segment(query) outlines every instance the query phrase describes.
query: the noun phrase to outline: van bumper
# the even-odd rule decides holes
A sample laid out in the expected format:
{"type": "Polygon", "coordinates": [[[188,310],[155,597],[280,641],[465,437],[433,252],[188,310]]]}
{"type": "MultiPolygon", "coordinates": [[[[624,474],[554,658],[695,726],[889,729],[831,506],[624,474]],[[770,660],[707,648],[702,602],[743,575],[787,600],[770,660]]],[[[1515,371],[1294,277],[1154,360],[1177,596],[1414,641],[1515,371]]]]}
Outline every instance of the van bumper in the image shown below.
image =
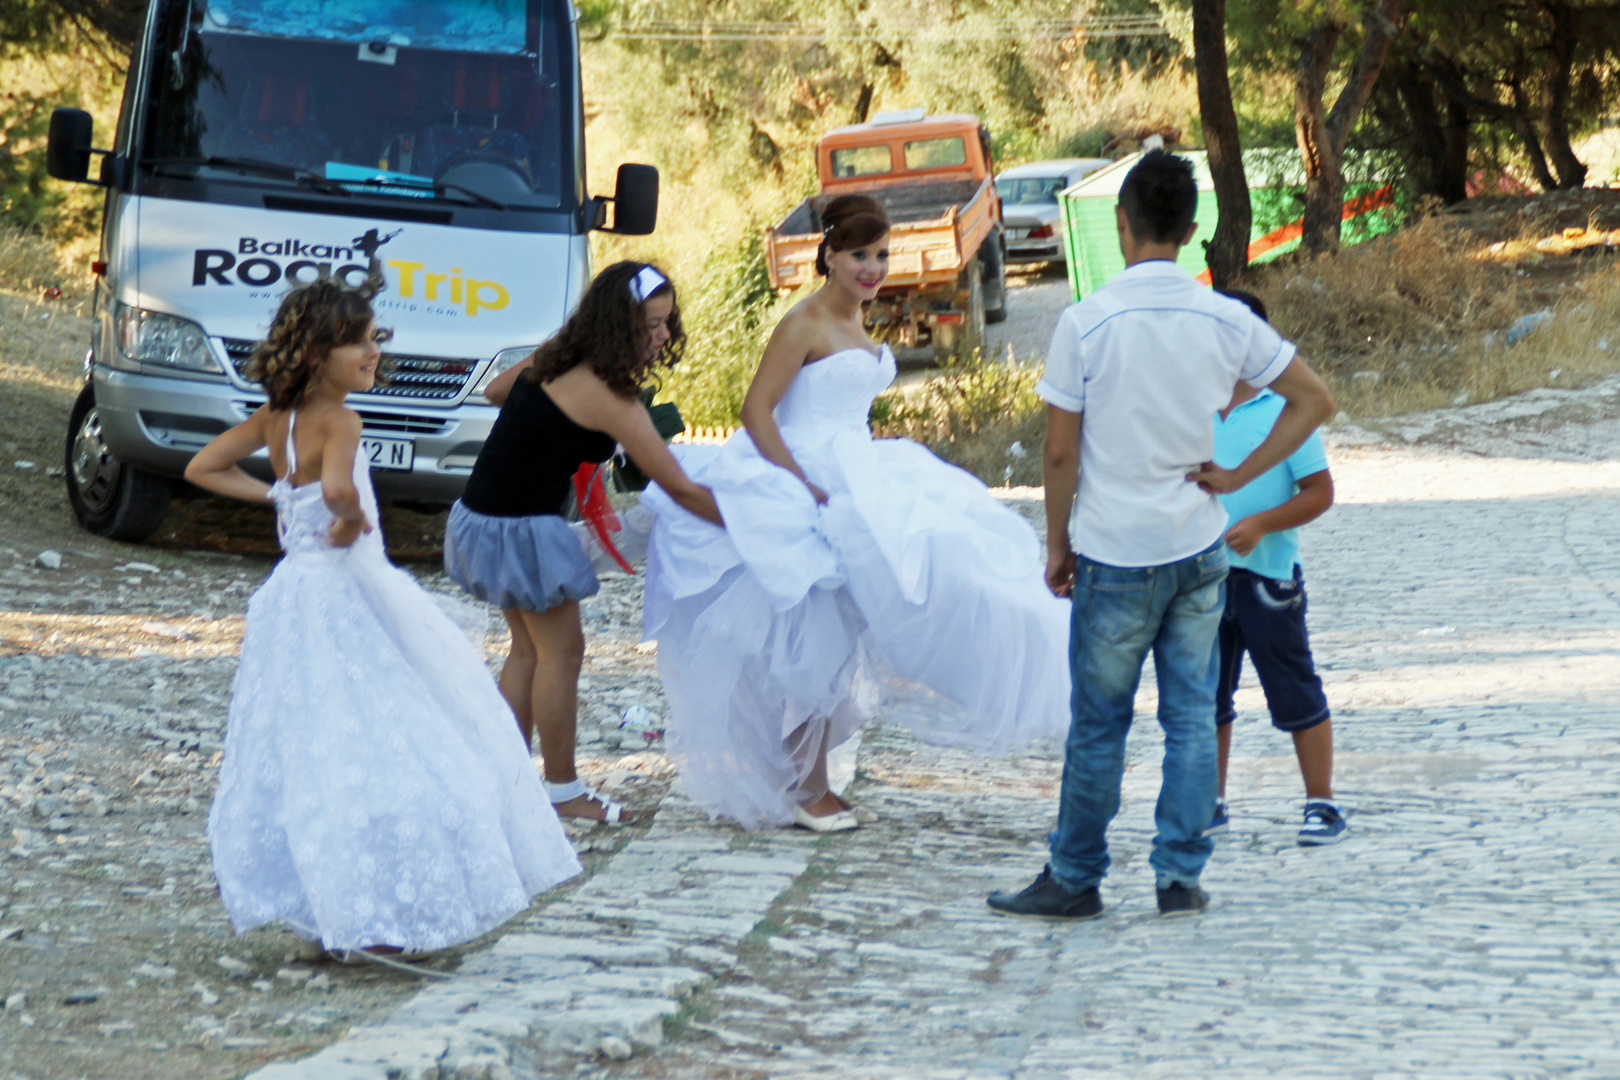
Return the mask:
{"type": "MultiPolygon", "coordinates": [[[[247,418],[265,399],[262,394],[221,381],[179,378],[123,372],[97,365],[92,368],[92,385],[106,445],[119,459],[146,472],[173,478],[181,477],[192,456],[217,435],[247,418]]],[[[460,497],[478,453],[499,412],[495,406],[467,404],[445,408],[429,408],[395,399],[376,399],[356,395],[348,404],[362,414],[365,436],[412,440],[415,458],[410,471],[373,468],[372,482],[380,498],[451,502],[460,497]]],[[[262,450],[242,463],[247,471],[267,481],[273,479],[267,452],[262,450]]]]}

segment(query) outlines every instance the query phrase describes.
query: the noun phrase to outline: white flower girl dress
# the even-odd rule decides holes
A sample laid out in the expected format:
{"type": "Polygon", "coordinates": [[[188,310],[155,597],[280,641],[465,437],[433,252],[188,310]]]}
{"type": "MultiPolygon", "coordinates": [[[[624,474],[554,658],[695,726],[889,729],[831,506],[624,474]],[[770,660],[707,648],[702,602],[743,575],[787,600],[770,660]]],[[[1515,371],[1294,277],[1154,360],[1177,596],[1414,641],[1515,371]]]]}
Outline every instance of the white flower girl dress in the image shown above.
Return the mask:
{"type": "Polygon", "coordinates": [[[675,447],[691,479],[712,487],[726,524],[722,530],[683,510],[654,485],[642,497],[657,516],[648,556],[644,633],[658,643],[659,670],[672,708],[666,738],[689,796],[714,815],[725,815],[750,828],[787,824],[820,749],[838,746],[878,710],[930,741],[1000,753],[1042,737],[1061,738],[1069,725],[1068,601],[1055,598],[1045,586],[1043,548],[1030,526],[970,475],[906,439],[873,439],[867,420],[872,401],[896,376],[894,356],[884,349],[846,349],[803,367],[774,412],[783,438],[809,479],[829,493],[822,507],[795,476],[762,457],[745,430],[720,447],[675,447]]]}
{"type": "MultiPolygon", "coordinates": [[[[525,908],[532,896],[580,872],[578,860],[544,792],[513,717],[471,641],[431,596],[387,559],[379,527],[342,549],[325,539],[333,519],[317,481],[294,488],[282,478],[272,488],[284,557],[251,600],[229,714],[224,760],[208,824],[215,876],[237,932],[278,920],[333,951],[380,945],[415,950],[442,948],[476,938],[525,908]]],[[[379,521],[367,465],[357,457],[353,477],[369,522],[379,521]]],[[[297,470],[290,424],[287,450],[288,476],[297,470]]]]}

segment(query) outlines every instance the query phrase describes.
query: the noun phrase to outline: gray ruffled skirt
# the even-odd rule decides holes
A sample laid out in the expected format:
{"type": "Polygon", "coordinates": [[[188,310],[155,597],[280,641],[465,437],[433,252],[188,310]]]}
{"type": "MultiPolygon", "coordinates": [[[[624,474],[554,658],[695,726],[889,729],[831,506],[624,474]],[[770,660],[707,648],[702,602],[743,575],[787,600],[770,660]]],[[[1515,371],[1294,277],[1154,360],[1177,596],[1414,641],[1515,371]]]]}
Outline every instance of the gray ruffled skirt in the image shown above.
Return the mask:
{"type": "Polygon", "coordinates": [[[468,593],[499,608],[544,612],[567,600],[579,601],[599,591],[599,580],[585,552],[562,516],[554,515],[503,517],[478,514],[457,501],[450,511],[443,548],[445,573],[468,593]]]}

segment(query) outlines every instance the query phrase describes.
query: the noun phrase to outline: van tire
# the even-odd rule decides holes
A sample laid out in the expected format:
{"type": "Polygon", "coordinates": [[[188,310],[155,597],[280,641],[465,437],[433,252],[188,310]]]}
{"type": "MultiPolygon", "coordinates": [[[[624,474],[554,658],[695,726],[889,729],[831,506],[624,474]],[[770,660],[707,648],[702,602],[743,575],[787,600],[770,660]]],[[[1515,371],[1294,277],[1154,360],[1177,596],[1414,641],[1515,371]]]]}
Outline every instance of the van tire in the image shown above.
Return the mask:
{"type": "Polygon", "coordinates": [[[137,542],[147,539],[161,526],[173,494],[171,482],[127,465],[114,456],[103,441],[92,387],[86,384],[71,411],[64,457],[64,477],[70,504],[80,525],[89,532],[115,540],[137,542]]]}

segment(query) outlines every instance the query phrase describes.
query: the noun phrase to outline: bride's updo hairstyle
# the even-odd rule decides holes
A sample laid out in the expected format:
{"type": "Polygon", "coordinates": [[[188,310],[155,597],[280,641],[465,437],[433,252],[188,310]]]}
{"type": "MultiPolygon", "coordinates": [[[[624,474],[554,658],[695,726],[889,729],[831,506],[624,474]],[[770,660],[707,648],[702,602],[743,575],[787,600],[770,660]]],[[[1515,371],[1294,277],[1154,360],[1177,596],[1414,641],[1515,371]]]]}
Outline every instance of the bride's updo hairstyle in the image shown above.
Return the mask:
{"type": "Polygon", "coordinates": [[[816,256],[816,272],[824,277],[828,274],[827,253],[859,248],[873,243],[891,231],[889,218],[879,203],[868,195],[848,194],[835,197],[821,211],[823,237],[816,256]]]}
{"type": "Polygon", "coordinates": [[[1123,209],[1132,233],[1139,241],[1180,242],[1194,222],[1198,196],[1193,167],[1188,159],[1157,149],[1149,151],[1127,174],[1119,193],[1119,204],[1123,209]]]}
{"type": "Polygon", "coordinates": [[[615,393],[628,397],[638,396],[651,375],[658,370],[672,368],[682,357],[686,338],[673,285],[661,270],[646,263],[626,260],[610,265],[598,274],[560,330],[537,349],[527,377],[539,383],[549,382],[584,362],[615,393]],[[647,339],[645,302],[662,295],[670,295],[673,305],[666,325],[671,336],[652,360],[644,358],[647,339]]]}

